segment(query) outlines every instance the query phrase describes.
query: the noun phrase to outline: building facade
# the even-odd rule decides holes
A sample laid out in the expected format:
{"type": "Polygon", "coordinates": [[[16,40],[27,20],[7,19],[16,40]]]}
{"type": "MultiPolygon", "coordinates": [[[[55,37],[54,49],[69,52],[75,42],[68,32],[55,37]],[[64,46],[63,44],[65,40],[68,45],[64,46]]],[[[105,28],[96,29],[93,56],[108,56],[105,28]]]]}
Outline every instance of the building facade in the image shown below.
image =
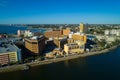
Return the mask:
{"type": "Polygon", "coordinates": [[[87,40],[87,36],[83,34],[77,33],[76,33],[72,35],[72,39],[75,41],[79,40],[84,41],[85,44],[87,40]]]}
{"type": "Polygon", "coordinates": [[[10,63],[9,58],[9,54],[0,54],[0,65],[5,65],[10,63]]]}
{"type": "Polygon", "coordinates": [[[67,44],[64,45],[64,50],[67,55],[70,54],[77,54],[84,53],[85,46],[84,45],[84,44],[71,43],[67,44]]]}
{"type": "Polygon", "coordinates": [[[81,22],[79,28],[80,26],[80,31],[82,34],[85,30],[84,31],[85,27],[84,29],[84,24],[82,23],[81,22]]]}
{"type": "Polygon", "coordinates": [[[41,55],[42,53],[45,48],[45,37],[43,36],[39,36],[41,37],[34,36],[36,37],[28,38],[30,39],[26,38],[25,41],[25,46],[27,50],[31,53],[35,55],[41,55]]]}
{"type": "Polygon", "coordinates": [[[63,35],[67,35],[68,36],[70,34],[71,30],[69,29],[63,29],[63,35]]]}
{"type": "Polygon", "coordinates": [[[13,43],[13,45],[9,44],[1,44],[0,49],[0,65],[4,65],[18,62],[21,63],[22,62],[22,58],[21,51],[18,47],[17,49],[17,45],[16,47],[13,43]]]}
{"type": "Polygon", "coordinates": [[[88,29],[88,24],[84,25],[86,24],[80,23],[79,27],[80,31],[80,33],[87,33],[88,29]]]}
{"type": "Polygon", "coordinates": [[[49,38],[60,37],[64,35],[64,36],[68,36],[71,31],[70,29],[62,29],[58,30],[46,31],[44,34],[46,38],[49,38]]]}
{"type": "Polygon", "coordinates": [[[61,36],[63,34],[62,30],[54,30],[52,31],[48,31],[44,33],[44,36],[47,38],[52,38],[61,36]]]}
{"type": "Polygon", "coordinates": [[[105,29],[104,34],[108,36],[111,35],[116,36],[120,36],[120,29],[113,29],[111,30],[106,30],[105,29]]]}
{"type": "Polygon", "coordinates": [[[30,30],[18,30],[17,33],[20,38],[21,36],[24,37],[30,37],[34,36],[34,32],[33,34],[30,30]]]}

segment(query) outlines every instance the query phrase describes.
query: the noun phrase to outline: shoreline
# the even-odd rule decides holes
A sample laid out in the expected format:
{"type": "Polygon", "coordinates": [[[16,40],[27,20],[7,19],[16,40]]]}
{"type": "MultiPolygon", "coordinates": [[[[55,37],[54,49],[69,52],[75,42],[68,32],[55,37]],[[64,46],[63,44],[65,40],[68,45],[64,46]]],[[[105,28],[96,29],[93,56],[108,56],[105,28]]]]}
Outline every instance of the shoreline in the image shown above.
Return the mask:
{"type": "Polygon", "coordinates": [[[101,51],[91,52],[86,53],[82,54],[75,54],[64,57],[52,59],[50,59],[42,61],[36,61],[29,63],[15,65],[9,66],[4,67],[0,68],[0,73],[10,72],[15,71],[23,70],[26,66],[27,65],[29,65],[31,68],[37,66],[46,65],[52,63],[61,62],[62,61],[74,59],[82,57],[86,57],[96,55],[103,54],[111,51],[112,50],[116,49],[119,45],[115,45],[117,46],[114,46],[110,48],[105,49],[101,51]]]}

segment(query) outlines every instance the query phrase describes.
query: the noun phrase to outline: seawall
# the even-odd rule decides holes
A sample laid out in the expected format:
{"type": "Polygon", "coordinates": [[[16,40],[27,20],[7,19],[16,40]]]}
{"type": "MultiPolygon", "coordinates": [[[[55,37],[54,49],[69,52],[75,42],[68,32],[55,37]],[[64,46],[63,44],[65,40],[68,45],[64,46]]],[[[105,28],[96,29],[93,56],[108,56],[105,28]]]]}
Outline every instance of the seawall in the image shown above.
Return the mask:
{"type": "Polygon", "coordinates": [[[101,50],[103,51],[90,52],[82,54],[75,54],[77,55],[73,54],[75,55],[70,55],[65,57],[52,59],[41,61],[37,61],[29,63],[22,64],[10,66],[5,67],[1,68],[0,69],[0,73],[5,72],[11,72],[12,71],[23,70],[27,64],[28,65],[31,67],[40,66],[40,65],[44,65],[57,62],[68,60],[77,58],[90,56],[95,55],[106,53],[117,48],[119,46],[114,46],[112,47],[107,49],[101,50]]]}

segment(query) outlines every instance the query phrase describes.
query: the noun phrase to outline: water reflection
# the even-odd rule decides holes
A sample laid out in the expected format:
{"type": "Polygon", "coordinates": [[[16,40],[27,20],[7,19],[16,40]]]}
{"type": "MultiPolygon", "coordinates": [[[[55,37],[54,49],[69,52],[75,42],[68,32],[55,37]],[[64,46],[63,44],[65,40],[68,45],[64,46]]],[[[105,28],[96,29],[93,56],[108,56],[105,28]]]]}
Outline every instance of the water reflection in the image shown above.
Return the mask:
{"type": "Polygon", "coordinates": [[[75,66],[81,68],[86,68],[87,67],[87,63],[86,58],[77,58],[79,59],[69,60],[64,61],[64,66],[67,68],[71,68],[69,67],[75,66]]]}
{"type": "Polygon", "coordinates": [[[0,80],[57,80],[55,79],[60,80],[106,80],[104,79],[113,80],[120,80],[119,74],[120,70],[120,53],[120,48],[116,49],[116,50],[106,54],[97,55],[84,58],[80,58],[71,60],[67,60],[62,62],[54,63],[46,65],[36,67],[32,68],[28,71],[20,71],[12,72],[8,73],[0,74],[0,80]]]}

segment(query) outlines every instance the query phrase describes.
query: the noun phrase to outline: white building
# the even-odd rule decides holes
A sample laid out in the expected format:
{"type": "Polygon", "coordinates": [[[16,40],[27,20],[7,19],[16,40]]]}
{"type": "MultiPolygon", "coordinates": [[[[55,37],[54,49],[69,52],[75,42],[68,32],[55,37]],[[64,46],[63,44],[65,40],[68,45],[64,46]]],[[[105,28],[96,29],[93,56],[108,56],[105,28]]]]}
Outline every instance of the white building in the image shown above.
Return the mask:
{"type": "Polygon", "coordinates": [[[120,30],[118,29],[114,29],[110,30],[105,30],[104,34],[107,35],[111,35],[120,36],[120,30]]]}
{"type": "Polygon", "coordinates": [[[24,37],[32,37],[34,34],[29,30],[25,30],[24,37]]]}
{"type": "Polygon", "coordinates": [[[106,35],[110,35],[110,31],[109,30],[105,30],[104,34],[106,35]]]}
{"type": "Polygon", "coordinates": [[[109,43],[114,42],[116,39],[116,37],[114,36],[106,36],[106,41],[109,43]]]}
{"type": "Polygon", "coordinates": [[[107,36],[99,35],[95,35],[95,37],[99,40],[103,40],[104,39],[105,41],[106,37],[107,36]]]}
{"type": "Polygon", "coordinates": [[[29,30],[18,30],[17,33],[19,37],[22,35],[24,35],[24,37],[32,37],[34,34],[29,30]]]}

